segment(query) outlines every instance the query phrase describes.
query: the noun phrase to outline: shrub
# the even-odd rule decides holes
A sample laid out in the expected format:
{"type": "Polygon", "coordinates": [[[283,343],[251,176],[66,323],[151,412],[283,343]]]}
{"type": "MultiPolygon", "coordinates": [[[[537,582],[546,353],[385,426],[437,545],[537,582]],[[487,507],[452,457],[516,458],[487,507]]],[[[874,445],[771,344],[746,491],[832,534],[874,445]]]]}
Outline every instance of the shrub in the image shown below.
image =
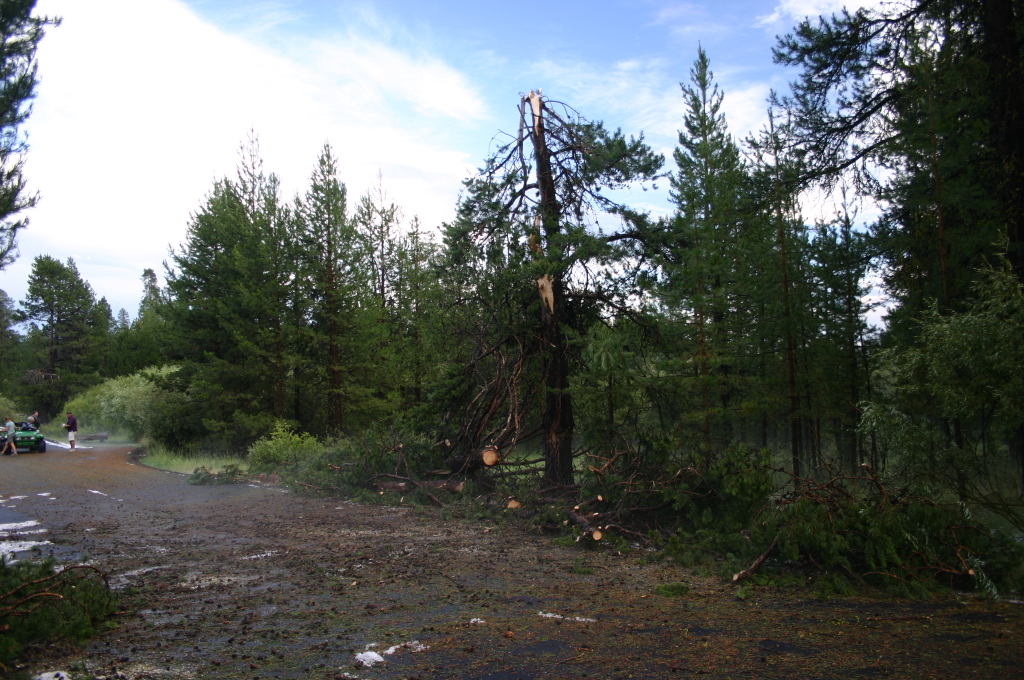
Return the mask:
{"type": "Polygon", "coordinates": [[[16,420],[19,420],[20,411],[12,399],[2,395],[0,395],[0,416],[5,415],[9,415],[16,420]]]}
{"type": "Polygon", "coordinates": [[[324,447],[315,437],[307,433],[296,433],[291,431],[284,422],[279,422],[271,434],[258,440],[248,448],[248,461],[252,471],[268,471],[275,470],[284,465],[294,465],[306,460],[322,452],[324,447]]]}
{"type": "Polygon", "coordinates": [[[142,370],[134,374],[110,379],[85,391],[69,401],[63,410],[75,413],[84,429],[95,431],[105,429],[125,434],[138,441],[151,434],[164,409],[164,402],[175,396],[158,387],[154,380],[166,377],[178,369],[172,366],[142,370]]]}
{"type": "Polygon", "coordinates": [[[363,493],[376,474],[383,473],[418,478],[426,471],[437,467],[444,454],[425,436],[399,430],[367,431],[360,435],[336,438],[325,442],[315,454],[307,457],[285,471],[285,481],[294,484],[307,484],[324,490],[363,493]]]}
{"type": "MultiPolygon", "coordinates": [[[[75,414],[79,421],[80,429],[87,431],[98,431],[104,428],[101,400],[106,382],[94,386],[77,395],[65,404],[64,409],[60,413],[70,411],[75,414]]],[[[58,419],[61,414],[57,414],[58,419]]]]}

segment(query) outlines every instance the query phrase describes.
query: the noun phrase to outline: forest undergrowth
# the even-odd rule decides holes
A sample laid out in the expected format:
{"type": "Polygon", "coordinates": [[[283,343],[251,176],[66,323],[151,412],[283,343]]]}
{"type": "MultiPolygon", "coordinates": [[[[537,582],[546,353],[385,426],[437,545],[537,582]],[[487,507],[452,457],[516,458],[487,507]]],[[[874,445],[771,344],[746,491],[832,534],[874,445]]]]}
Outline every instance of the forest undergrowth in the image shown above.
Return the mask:
{"type": "MultiPolygon", "coordinates": [[[[302,495],[344,496],[366,503],[434,506],[442,518],[479,520],[491,525],[551,536],[558,542],[588,550],[644,551],[651,559],[672,561],[697,572],[736,582],[739,598],[755,583],[808,586],[820,597],[860,593],[925,599],[959,591],[974,591],[990,597],[1010,597],[1024,585],[1024,546],[1013,526],[988,510],[942,495],[927,485],[903,485],[863,464],[856,474],[822,466],[813,476],[797,477],[773,463],[768,452],[735,446],[704,470],[680,464],[672,474],[651,474],[667,468],[663,459],[652,466],[635,452],[606,459],[601,467],[588,464],[596,458],[581,451],[576,460],[582,482],[571,486],[544,485],[535,456],[515,456],[456,475],[446,467],[446,448],[411,434],[393,431],[322,441],[281,428],[249,448],[250,473],[279,473],[283,483],[302,495]]],[[[217,483],[198,470],[193,476],[195,483],[217,483]]]]}

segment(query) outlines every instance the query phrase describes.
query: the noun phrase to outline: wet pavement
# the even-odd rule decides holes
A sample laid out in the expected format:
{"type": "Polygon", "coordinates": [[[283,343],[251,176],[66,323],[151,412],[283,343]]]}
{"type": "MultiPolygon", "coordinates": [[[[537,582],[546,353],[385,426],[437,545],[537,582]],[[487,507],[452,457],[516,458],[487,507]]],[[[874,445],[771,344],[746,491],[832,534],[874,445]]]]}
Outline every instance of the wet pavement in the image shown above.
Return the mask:
{"type": "Polygon", "coordinates": [[[337,499],[309,499],[258,485],[188,486],[183,476],[134,464],[127,447],[99,446],[79,452],[60,450],[0,459],[0,524],[38,523],[11,529],[0,540],[37,542],[17,552],[21,559],[45,556],[87,560],[104,570],[124,597],[116,627],[79,646],[60,644],[37,650],[29,662],[34,673],[81,668],[98,677],[162,678],[672,678],[700,675],[712,678],[1021,678],[1024,667],[1024,605],[963,596],[930,603],[858,597],[819,602],[803,590],[754,589],[753,597],[740,601],[733,586],[660,561],[641,551],[584,550],[557,546],[550,539],[495,522],[442,521],[434,508],[365,506],[337,499]],[[683,581],[690,585],[689,595],[672,599],[656,594],[656,585],[683,581]]]}

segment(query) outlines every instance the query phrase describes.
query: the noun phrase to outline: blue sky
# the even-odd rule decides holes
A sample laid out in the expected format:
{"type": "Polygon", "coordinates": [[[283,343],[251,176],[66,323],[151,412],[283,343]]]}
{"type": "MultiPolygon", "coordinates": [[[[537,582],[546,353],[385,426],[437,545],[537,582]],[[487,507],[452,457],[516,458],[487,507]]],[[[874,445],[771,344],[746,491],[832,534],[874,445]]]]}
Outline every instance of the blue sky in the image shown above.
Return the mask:
{"type": "MultiPolygon", "coordinates": [[[[182,242],[189,219],[216,178],[234,174],[238,146],[252,129],[258,134],[266,169],[279,174],[287,198],[304,189],[322,144],[330,142],[341,160],[340,173],[353,199],[379,183],[409,219],[417,215],[431,229],[451,217],[462,181],[483,159],[498,131],[515,129],[518,95],[536,87],[610,127],[645,135],[653,148],[670,155],[683,113],[679,89],[702,43],[726,97],[724,107],[732,130],[740,139],[761,126],[769,89],[784,89],[791,74],[772,64],[771,46],[802,17],[839,9],[836,0],[696,1],[645,0],[480,2],[434,0],[363,2],[295,0],[39,0],[38,11],[64,17],[63,25],[50,31],[39,50],[40,93],[27,129],[31,148],[25,168],[30,183],[43,196],[20,240],[21,259],[0,274],[0,288],[22,300],[32,259],[38,254],[75,258],[84,277],[117,309],[124,307],[134,315],[141,293],[140,274],[146,266],[161,270],[169,247],[182,242]]],[[[634,204],[659,213],[670,209],[663,190],[628,197],[634,204]]]]}

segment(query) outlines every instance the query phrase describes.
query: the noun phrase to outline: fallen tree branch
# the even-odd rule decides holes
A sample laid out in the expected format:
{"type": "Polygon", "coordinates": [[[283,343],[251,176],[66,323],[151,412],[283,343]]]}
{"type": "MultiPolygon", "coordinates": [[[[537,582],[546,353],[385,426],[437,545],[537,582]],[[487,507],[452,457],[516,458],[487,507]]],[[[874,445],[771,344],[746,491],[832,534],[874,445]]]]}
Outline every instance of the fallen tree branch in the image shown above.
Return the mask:
{"type": "Polygon", "coordinates": [[[601,529],[593,524],[583,515],[574,510],[569,512],[569,521],[580,528],[585,534],[590,535],[593,540],[598,541],[602,540],[603,533],[601,529]]]}
{"type": "Polygon", "coordinates": [[[769,548],[763,554],[758,557],[750,567],[734,574],[732,581],[736,582],[756,573],[766,559],[774,552],[778,545],[778,537],[776,536],[769,548]]]}

